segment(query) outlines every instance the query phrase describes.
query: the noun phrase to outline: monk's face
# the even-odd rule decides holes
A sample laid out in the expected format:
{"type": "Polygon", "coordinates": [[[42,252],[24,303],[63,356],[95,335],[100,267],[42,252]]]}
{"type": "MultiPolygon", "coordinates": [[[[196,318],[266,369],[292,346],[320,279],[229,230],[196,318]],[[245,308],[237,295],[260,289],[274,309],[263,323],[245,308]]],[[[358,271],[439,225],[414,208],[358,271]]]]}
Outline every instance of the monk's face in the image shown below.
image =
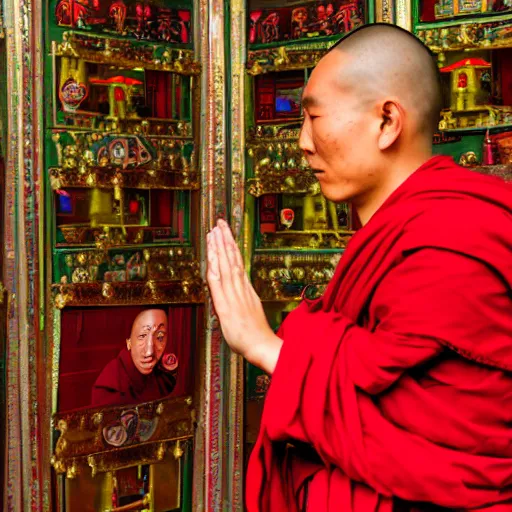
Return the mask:
{"type": "Polygon", "coordinates": [[[340,86],[340,79],[343,75],[344,67],[349,68],[351,58],[338,52],[330,52],[322,59],[314,70],[304,90],[303,97],[304,119],[299,144],[320,184],[322,192],[327,199],[337,202],[351,200],[365,194],[377,183],[379,158],[378,143],[379,123],[367,102],[362,101],[357,89],[340,86]]]}
{"type": "Polygon", "coordinates": [[[151,373],[163,354],[167,343],[167,316],[162,310],[148,310],[139,315],[132,326],[131,335],[128,345],[134,364],[140,373],[147,375],[151,373]]]}

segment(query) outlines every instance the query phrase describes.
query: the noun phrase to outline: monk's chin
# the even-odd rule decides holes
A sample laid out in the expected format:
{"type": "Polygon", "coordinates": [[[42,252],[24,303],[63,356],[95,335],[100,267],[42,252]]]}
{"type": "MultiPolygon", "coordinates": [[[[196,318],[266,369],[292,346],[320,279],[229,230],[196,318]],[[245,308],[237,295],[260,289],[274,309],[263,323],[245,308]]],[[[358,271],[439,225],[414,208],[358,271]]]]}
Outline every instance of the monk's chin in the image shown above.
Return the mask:
{"type": "Polygon", "coordinates": [[[151,367],[142,366],[142,365],[138,367],[139,372],[145,375],[149,375],[153,371],[154,367],[154,365],[149,366],[151,367]]]}

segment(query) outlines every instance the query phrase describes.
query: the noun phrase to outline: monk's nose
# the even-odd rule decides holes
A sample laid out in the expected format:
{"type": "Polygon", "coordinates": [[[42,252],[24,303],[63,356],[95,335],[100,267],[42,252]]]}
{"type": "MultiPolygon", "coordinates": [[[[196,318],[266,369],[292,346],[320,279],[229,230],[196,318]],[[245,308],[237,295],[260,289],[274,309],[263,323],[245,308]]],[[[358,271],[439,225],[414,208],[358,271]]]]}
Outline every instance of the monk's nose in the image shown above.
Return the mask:
{"type": "Polygon", "coordinates": [[[144,354],[145,357],[152,357],[154,352],[154,347],[153,338],[151,335],[147,337],[147,339],[144,354]]]}
{"type": "Polygon", "coordinates": [[[299,141],[299,146],[302,151],[307,155],[311,155],[315,152],[315,148],[311,132],[311,121],[307,118],[305,118],[300,132],[299,141]]]}

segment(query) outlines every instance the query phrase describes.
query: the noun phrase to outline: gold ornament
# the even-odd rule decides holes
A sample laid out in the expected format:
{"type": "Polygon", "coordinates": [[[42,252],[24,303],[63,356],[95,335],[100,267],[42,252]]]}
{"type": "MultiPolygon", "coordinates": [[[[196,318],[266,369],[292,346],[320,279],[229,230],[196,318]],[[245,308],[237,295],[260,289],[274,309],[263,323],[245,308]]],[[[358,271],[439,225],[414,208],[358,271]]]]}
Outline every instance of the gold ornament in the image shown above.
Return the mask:
{"type": "Polygon", "coordinates": [[[106,299],[110,299],[113,298],[114,294],[114,290],[111,284],[107,282],[104,282],[102,288],[102,294],[106,299]]]}

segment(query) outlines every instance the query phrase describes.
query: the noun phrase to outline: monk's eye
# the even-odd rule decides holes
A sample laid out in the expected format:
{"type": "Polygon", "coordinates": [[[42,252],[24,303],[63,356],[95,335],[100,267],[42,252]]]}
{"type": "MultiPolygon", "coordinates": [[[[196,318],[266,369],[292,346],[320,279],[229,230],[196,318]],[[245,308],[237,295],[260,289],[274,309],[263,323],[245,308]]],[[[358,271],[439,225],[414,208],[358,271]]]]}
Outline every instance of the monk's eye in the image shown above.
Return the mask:
{"type": "Polygon", "coordinates": [[[157,339],[159,342],[163,342],[163,341],[165,337],[164,333],[161,333],[157,334],[157,339]]]}
{"type": "Polygon", "coordinates": [[[142,333],[144,334],[140,334],[138,337],[139,340],[143,340],[147,337],[147,333],[142,333]]]}

